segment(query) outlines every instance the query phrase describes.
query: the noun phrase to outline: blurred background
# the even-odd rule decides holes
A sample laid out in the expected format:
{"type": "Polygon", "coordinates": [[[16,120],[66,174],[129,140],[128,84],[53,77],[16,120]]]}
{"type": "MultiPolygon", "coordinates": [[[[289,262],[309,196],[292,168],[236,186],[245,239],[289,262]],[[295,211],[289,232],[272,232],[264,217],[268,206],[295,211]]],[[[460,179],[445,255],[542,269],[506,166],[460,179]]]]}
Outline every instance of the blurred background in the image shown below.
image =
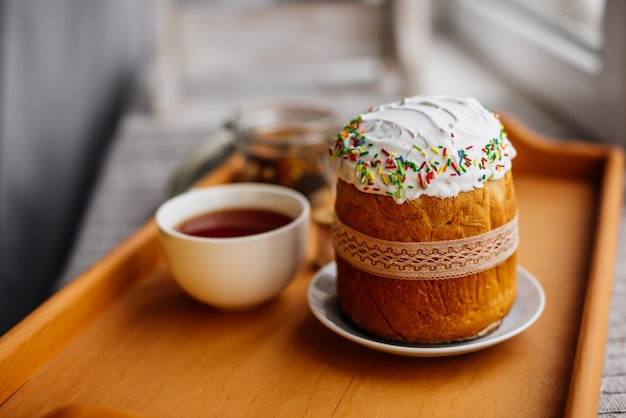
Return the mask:
{"type": "Polygon", "coordinates": [[[308,91],[290,92],[294,87],[308,87],[311,94],[326,100],[342,114],[351,115],[362,108],[355,99],[356,109],[344,102],[369,89],[368,94],[386,94],[390,97],[420,93],[475,95],[492,108],[513,112],[533,123],[557,131],[551,124],[564,125],[579,137],[624,143],[625,125],[619,116],[624,112],[624,42],[626,35],[621,27],[625,12],[622,3],[602,0],[490,0],[468,1],[389,0],[331,1],[286,0],[210,1],[159,2],[157,61],[153,100],[157,110],[177,112],[183,109],[190,117],[206,100],[217,99],[225,89],[231,104],[224,107],[252,105],[257,95],[262,101],[274,96],[302,98],[308,91]]]}
{"type": "Polygon", "coordinates": [[[58,289],[73,280],[150,218],[159,204],[172,192],[172,182],[201,162],[218,164],[229,145],[222,134],[234,116],[258,106],[274,103],[307,103],[327,109],[335,115],[338,126],[373,105],[417,94],[473,95],[494,111],[511,114],[545,135],[626,145],[626,56],[625,39],[626,3],[621,0],[344,0],[105,0],[88,2],[76,0],[2,0],[0,6],[0,335],[58,289]]]}

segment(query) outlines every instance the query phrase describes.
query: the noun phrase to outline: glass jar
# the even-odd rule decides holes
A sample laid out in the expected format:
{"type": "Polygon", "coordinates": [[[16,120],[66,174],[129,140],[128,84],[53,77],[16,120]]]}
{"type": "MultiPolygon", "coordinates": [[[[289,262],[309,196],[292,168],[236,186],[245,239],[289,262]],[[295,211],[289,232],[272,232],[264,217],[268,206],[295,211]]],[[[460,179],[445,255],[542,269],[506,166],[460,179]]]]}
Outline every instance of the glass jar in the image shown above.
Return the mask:
{"type": "Polygon", "coordinates": [[[245,113],[235,119],[234,126],[237,148],[246,158],[246,164],[241,174],[241,180],[279,184],[298,190],[306,196],[314,207],[328,202],[332,195],[331,188],[334,183],[328,162],[328,140],[333,133],[335,120],[332,112],[327,109],[305,105],[276,105],[259,108],[245,113]]]}

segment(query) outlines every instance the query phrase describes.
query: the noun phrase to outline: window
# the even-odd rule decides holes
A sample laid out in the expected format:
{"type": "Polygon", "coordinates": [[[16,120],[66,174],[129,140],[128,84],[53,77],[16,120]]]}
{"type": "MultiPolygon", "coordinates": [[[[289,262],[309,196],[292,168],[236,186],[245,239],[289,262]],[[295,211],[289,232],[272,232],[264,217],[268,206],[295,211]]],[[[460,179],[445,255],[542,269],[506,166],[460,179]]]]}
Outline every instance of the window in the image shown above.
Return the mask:
{"type": "Polygon", "coordinates": [[[626,17],[626,1],[616,0],[452,0],[447,22],[461,43],[498,74],[517,91],[527,96],[539,107],[579,132],[581,138],[595,139],[626,145],[626,84],[623,77],[626,72],[626,33],[622,27],[626,17]]]}

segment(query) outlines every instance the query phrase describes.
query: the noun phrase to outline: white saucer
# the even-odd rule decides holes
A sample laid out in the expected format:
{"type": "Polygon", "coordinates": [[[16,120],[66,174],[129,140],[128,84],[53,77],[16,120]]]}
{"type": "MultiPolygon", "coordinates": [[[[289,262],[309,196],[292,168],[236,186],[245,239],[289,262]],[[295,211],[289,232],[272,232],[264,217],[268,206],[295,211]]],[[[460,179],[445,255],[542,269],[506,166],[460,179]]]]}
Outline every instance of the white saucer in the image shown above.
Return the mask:
{"type": "Polygon", "coordinates": [[[469,341],[438,344],[415,344],[390,341],[369,336],[358,329],[348,321],[340,311],[336,299],[336,268],[335,263],[331,262],[318,271],[313,278],[308,290],[308,302],[313,313],[326,327],[340,335],[354,342],[373,349],[394,354],[419,357],[436,357],[463,354],[487,348],[502,342],[524,331],[538,319],[545,307],[545,294],[540,284],[534,276],[520,266],[517,267],[517,298],[511,310],[497,330],[486,336],[469,341]]]}

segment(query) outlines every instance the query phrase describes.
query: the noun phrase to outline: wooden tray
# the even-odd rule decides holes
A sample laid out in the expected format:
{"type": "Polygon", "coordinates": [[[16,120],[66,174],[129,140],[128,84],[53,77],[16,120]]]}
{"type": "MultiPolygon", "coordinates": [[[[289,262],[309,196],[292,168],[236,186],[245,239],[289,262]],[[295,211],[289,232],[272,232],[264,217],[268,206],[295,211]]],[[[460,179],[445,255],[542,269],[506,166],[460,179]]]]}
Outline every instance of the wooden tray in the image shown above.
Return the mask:
{"type": "MultiPolygon", "coordinates": [[[[535,134],[510,117],[503,120],[519,154],[514,166],[520,221],[519,263],[540,279],[548,299],[542,317],[525,332],[497,346],[470,354],[441,358],[402,357],[375,351],[343,339],[318,322],[307,307],[306,291],[315,268],[305,265],[287,290],[275,301],[250,313],[224,313],[190,299],[175,285],[162,259],[154,222],[149,222],[96,265],[57,294],[0,339],[0,417],[65,416],[144,416],[148,417],[235,416],[567,416],[597,416],[623,180],[623,155],[620,149],[576,142],[560,142],[535,134]]],[[[244,162],[236,154],[201,183],[207,185],[231,181],[244,162]]]]}

